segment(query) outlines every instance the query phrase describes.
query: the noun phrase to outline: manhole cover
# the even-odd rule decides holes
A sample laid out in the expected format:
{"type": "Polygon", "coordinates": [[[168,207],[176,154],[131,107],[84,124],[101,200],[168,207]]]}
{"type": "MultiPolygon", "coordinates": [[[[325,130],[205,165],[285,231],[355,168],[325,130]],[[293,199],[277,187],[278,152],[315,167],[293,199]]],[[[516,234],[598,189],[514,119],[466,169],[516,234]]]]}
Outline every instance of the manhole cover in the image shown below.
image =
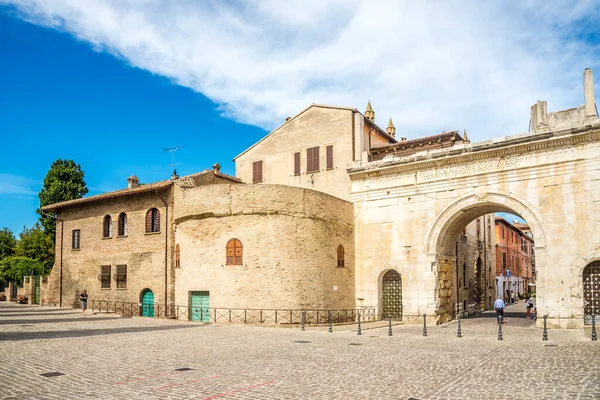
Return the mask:
{"type": "Polygon", "coordinates": [[[40,374],[41,376],[48,377],[52,377],[64,375],[66,374],[59,372],[50,372],[48,373],[44,373],[40,374]]]}
{"type": "Polygon", "coordinates": [[[298,341],[294,341],[294,343],[302,343],[306,344],[307,343],[311,343],[311,341],[300,340],[298,341]]]}
{"type": "Polygon", "coordinates": [[[191,368],[186,367],[182,368],[176,368],[175,371],[190,371],[194,369],[191,368]]]}
{"type": "Polygon", "coordinates": [[[348,345],[355,346],[359,346],[363,344],[361,343],[349,343],[348,345]]]}

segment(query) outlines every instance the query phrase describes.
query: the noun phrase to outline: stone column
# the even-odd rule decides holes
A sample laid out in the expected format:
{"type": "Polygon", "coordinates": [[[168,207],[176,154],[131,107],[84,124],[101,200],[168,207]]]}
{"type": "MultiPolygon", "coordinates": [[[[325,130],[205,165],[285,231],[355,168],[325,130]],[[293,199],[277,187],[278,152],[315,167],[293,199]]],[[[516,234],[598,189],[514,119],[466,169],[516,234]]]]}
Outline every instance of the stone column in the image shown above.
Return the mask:
{"type": "Polygon", "coordinates": [[[535,132],[548,132],[549,130],[547,119],[547,102],[538,100],[536,106],[536,110],[537,114],[536,118],[537,124],[535,128],[535,132]]]}
{"type": "Polygon", "coordinates": [[[584,110],[584,118],[586,122],[589,120],[593,120],[598,118],[596,113],[595,102],[593,75],[591,68],[586,68],[584,72],[584,97],[585,101],[584,110]]]}

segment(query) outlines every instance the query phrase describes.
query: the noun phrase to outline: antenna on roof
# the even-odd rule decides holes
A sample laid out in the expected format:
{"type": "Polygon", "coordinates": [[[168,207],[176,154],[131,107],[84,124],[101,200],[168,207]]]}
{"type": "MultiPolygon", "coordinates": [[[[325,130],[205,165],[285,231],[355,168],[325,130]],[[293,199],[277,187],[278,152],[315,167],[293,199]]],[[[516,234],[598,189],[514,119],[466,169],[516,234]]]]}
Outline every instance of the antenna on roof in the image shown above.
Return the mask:
{"type": "Polygon", "coordinates": [[[172,156],[172,160],[171,164],[168,165],[171,166],[173,170],[173,175],[172,173],[171,179],[177,179],[178,177],[177,173],[176,172],[175,166],[183,163],[175,163],[175,158],[174,160],[175,152],[179,149],[184,147],[182,146],[174,146],[176,147],[172,147],[163,149],[163,152],[170,152],[172,156]]]}

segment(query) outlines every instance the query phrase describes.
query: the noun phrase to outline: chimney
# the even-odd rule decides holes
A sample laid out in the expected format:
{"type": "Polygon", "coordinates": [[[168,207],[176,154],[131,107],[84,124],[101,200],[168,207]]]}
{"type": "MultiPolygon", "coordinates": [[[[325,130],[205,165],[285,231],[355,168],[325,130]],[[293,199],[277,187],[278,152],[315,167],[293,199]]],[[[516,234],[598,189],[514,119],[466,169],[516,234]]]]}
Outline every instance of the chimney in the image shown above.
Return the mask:
{"type": "Polygon", "coordinates": [[[140,186],[138,177],[136,175],[132,175],[127,179],[128,183],[128,189],[132,189],[136,188],[140,186]]]}
{"type": "Polygon", "coordinates": [[[215,163],[214,165],[213,163],[213,172],[216,174],[220,174],[220,168],[221,168],[219,163],[215,163]]]}
{"type": "Polygon", "coordinates": [[[586,68],[584,72],[584,97],[585,103],[584,108],[585,112],[584,119],[585,122],[596,120],[598,117],[596,110],[595,101],[594,89],[593,74],[591,68],[586,68]]]}
{"type": "Polygon", "coordinates": [[[369,100],[365,113],[365,117],[371,121],[374,122],[375,117],[375,113],[372,108],[370,101],[369,100]]]}

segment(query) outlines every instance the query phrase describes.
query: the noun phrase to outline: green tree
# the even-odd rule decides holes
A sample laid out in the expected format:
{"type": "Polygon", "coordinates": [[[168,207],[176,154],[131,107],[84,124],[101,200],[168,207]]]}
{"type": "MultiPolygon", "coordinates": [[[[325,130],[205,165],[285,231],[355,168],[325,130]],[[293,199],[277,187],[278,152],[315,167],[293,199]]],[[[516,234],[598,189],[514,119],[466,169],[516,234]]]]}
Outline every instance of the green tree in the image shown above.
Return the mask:
{"type": "Polygon", "coordinates": [[[50,271],[54,262],[54,243],[51,237],[47,235],[40,224],[36,223],[32,228],[23,227],[23,231],[19,234],[19,239],[14,249],[15,256],[23,257],[40,261],[45,268],[46,272],[50,271]]]}
{"type": "Polygon", "coordinates": [[[14,254],[14,249],[17,243],[17,241],[12,231],[5,227],[0,232],[0,261],[6,257],[10,256],[14,254]]]}
{"type": "Polygon", "coordinates": [[[28,257],[16,256],[8,256],[0,261],[0,280],[7,282],[12,281],[18,285],[22,285],[24,276],[37,275],[43,275],[48,273],[42,262],[28,257]]]}
{"type": "Polygon", "coordinates": [[[71,160],[64,160],[58,159],[52,163],[51,167],[43,181],[43,186],[38,196],[40,200],[40,207],[37,211],[40,216],[40,222],[44,228],[44,232],[50,236],[53,242],[55,241],[56,219],[42,213],[41,207],[60,202],[81,198],[88,192],[84,178],[84,173],[81,169],[80,165],[71,160]]]}

